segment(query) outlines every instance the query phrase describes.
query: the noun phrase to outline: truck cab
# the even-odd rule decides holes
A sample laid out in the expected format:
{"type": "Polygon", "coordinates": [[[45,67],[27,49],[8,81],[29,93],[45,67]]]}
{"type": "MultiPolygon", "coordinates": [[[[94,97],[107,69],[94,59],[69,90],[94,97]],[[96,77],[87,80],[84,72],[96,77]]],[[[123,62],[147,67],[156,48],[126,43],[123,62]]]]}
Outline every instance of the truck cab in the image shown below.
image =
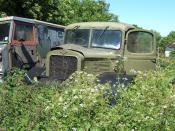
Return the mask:
{"type": "Polygon", "coordinates": [[[46,63],[46,75],[51,78],[57,80],[66,80],[70,75],[76,71],[84,71],[88,73],[101,75],[104,74],[111,74],[115,75],[117,74],[134,75],[130,70],[142,71],[146,71],[155,69],[156,55],[156,50],[155,37],[153,33],[146,30],[142,30],[138,29],[131,25],[122,23],[110,22],[85,22],[83,23],[77,23],[69,25],[65,28],[64,44],[58,46],[54,49],[48,53],[46,63]]]}
{"type": "Polygon", "coordinates": [[[12,69],[14,67],[21,68],[29,70],[36,66],[36,65],[42,67],[40,68],[45,68],[45,61],[47,53],[51,50],[51,48],[58,46],[63,40],[64,30],[64,26],[46,22],[33,19],[24,18],[20,17],[10,16],[8,17],[0,18],[0,76],[2,77],[6,73],[12,69]]]}

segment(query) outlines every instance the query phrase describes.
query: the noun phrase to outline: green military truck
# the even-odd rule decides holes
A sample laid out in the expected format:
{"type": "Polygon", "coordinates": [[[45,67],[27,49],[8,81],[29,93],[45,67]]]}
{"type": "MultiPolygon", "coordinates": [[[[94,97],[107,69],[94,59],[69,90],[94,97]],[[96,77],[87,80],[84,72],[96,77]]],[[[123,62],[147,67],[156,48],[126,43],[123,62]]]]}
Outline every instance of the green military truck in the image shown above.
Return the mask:
{"type": "Polygon", "coordinates": [[[76,71],[80,71],[82,70],[88,73],[104,75],[108,79],[113,78],[119,73],[123,75],[128,76],[133,75],[131,70],[141,71],[145,71],[155,69],[156,59],[156,50],[155,37],[153,33],[149,31],[135,28],[134,26],[126,24],[113,22],[87,22],[83,23],[77,23],[69,25],[65,28],[64,44],[61,45],[53,49],[49,52],[47,56],[46,69],[46,76],[54,80],[66,80],[70,75],[76,71]]]}

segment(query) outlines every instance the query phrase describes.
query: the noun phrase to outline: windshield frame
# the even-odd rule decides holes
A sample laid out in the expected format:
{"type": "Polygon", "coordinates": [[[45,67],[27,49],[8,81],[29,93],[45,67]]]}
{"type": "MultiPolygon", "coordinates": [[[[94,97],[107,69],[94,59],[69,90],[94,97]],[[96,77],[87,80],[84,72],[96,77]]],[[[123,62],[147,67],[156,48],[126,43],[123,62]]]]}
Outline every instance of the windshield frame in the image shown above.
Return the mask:
{"type": "Polygon", "coordinates": [[[11,40],[11,35],[12,31],[11,33],[12,25],[12,21],[0,21],[0,24],[6,24],[6,23],[10,24],[9,27],[8,36],[8,40],[6,41],[0,41],[0,44],[6,44],[10,42],[11,40]]]}

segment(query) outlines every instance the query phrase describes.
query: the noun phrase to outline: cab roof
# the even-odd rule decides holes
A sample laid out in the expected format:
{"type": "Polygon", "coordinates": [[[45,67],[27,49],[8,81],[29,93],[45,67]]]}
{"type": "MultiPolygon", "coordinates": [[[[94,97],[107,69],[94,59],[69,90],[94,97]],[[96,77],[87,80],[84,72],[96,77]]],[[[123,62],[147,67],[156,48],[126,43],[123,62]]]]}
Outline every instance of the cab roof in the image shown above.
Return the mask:
{"type": "Polygon", "coordinates": [[[35,24],[37,23],[40,24],[48,25],[49,26],[63,28],[64,30],[65,26],[60,25],[47,22],[41,21],[34,19],[25,18],[21,17],[12,16],[8,16],[6,17],[0,18],[0,22],[6,21],[10,21],[14,20],[24,22],[35,24]]]}
{"type": "Polygon", "coordinates": [[[88,28],[86,29],[90,28],[99,29],[105,29],[103,28],[108,27],[112,29],[118,29],[123,30],[134,29],[135,27],[131,25],[123,23],[113,22],[84,22],[82,23],[77,23],[71,24],[66,27],[66,29],[81,28],[86,28],[84,29],[88,28]]]}

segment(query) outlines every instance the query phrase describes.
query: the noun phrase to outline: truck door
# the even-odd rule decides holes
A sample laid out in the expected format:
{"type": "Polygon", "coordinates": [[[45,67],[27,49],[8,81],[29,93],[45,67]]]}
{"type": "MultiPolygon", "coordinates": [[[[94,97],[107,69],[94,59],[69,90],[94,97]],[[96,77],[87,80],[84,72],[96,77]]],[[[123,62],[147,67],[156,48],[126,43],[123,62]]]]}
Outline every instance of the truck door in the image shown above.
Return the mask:
{"type": "Polygon", "coordinates": [[[11,46],[13,47],[13,65],[17,66],[21,66],[28,65],[31,67],[36,63],[37,59],[36,47],[35,32],[35,28],[33,24],[24,22],[16,21],[14,21],[14,28],[12,42],[11,46]]]}
{"type": "Polygon", "coordinates": [[[154,35],[150,32],[142,30],[135,30],[133,31],[129,31],[126,36],[126,43],[124,51],[124,70],[125,70],[127,74],[133,74],[131,70],[140,71],[146,71],[150,70],[155,69],[156,65],[156,48],[154,35]]]}

